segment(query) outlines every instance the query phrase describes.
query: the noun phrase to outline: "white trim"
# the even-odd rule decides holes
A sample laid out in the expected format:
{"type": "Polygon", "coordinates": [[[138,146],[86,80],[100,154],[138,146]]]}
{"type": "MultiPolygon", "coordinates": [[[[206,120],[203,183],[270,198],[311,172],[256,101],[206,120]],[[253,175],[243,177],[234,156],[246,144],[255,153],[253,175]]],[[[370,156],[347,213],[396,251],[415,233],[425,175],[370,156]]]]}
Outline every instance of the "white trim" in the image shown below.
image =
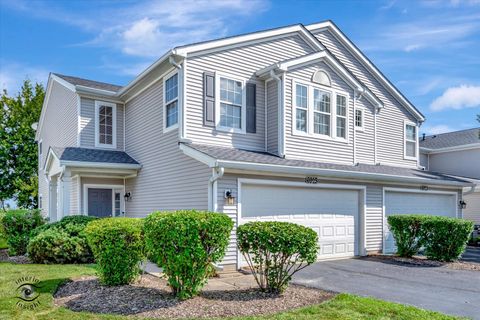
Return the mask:
{"type": "Polygon", "coordinates": [[[121,189],[123,194],[125,194],[125,189],[123,185],[103,184],[84,184],[83,187],[83,200],[84,206],[82,212],[83,210],[83,215],[87,215],[88,217],[88,189],[92,188],[107,189],[111,189],[112,191],[112,218],[114,215],[114,197],[115,189],[121,189]]]}
{"type": "MultiPolygon", "coordinates": [[[[216,130],[220,131],[233,133],[246,134],[246,80],[237,76],[234,76],[227,73],[221,72],[215,72],[215,108],[216,130]],[[236,128],[224,127],[220,125],[220,106],[221,102],[220,93],[220,78],[226,78],[224,79],[240,82],[242,86],[242,96],[241,115],[241,128],[236,128]]],[[[232,105],[231,102],[227,104],[232,105]]],[[[233,105],[237,107],[240,105],[233,105]]]]}
{"type": "Polygon", "coordinates": [[[117,104],[100,100],[95,100],[95,121],[94,119],[95,127],[95,148],[102,148],[117,149],[117,140],[116,142],[117,134],[117,104]],[[112,107],[112,144],[103,144],[99,142],[99,109],[101,106],[112,107]]]}
{"type": "Polygon", "coordinates": [[[180,150],[186,155],[204,164],[205,164],[211,168],[214,168],[216,165],[216,159],[206,154],[196,150],[180,142],[179,146],[180,150]]]}
{"type": "Polygon", "coordinates": [[[355,131],[357,131],[364,132],[365,128],[365,108],[362,106],[355,106],[354,113],[354,123],[355,131]],[[361,119],[362,119],[361,123],[362,125],[360,126],[356,126],[356,111],[360,111],[361,113],[361,119]]]}
{"type": "Polygon", "coordinates": [[[80,147],[81,145],[81,129],[82,131],[81,122],[81,98],[79,94],[76,94],[77,102],[77,141],[77,147],[80,147]]]}
{"type": "Polygon", "coordinates": [[[393,86],[381,73],[366,57],[338,28],[335,24],[330,21],[315,24],[307,25],[305,28],[313,33],[322,29],[328,29],[335,38],[346,47],[349,52],[355,57],[358,58],[359,62],[367,68],[380,83],[384,85],[393,96],[403,105],[421,122],[425,121],[425,117],[400,93],[398,89],[393,86]]]}
{"type": "Polygon", "coordinates": [[[438,194],[455,195],[456,218],[459,218],[458,194],[458,192],[451,191],[429,190],[410,189],[406,188],[388,187],[383,187],[382,190],[382,253],[386,252],[385,251],[385,239],[387,224],[386,215],[385,192],[390,192],[388,191],[395,192],[415,193],[424,194],[438,194]]]}
{"type": "Polygon", "coordinates": [[[118,169],[140,169],[142,165],[138,164],[120,163],[97,162],[75,161],[61,160],[60,162],[60,166],[82,167],[83,168],[87,167],[90,168],[97,168],[118,169]]]}
{"type": "Polygon", "coordinates": [[[404,159],[407,160],[414,160],[418,161],[419,157],[419,152],[418,148],[419,142],[418,132],[418,128],[417,124],[408,120],[404,120],[403,132],[404,150],[404,159]],[[407,148],[406,149],[407,142],[415,142],[415,157],[408,156],[406,152],[407,148]],[[415,129],[415,141],[411,140],[407,140],[407,138],[406,133],[407,133],[406,129],[407,125],[409,126],[413,126],[415,129]]]}
{"type": "Polygon", "coordinates": [[[188,106],[187,99],[187,82],[188,78],[187,59],[183,59],[182,76],[181,90],[182,94],[182,101],[180,105],[179,120],[181,127],[179,134],[180,140],[187,139],[187,112],[186,107],[188,106]]]}
{"type": "Polygon", "coordinates": [[[449,152],[456,151],[463,151],[480,148],[480,143],[474,143],[470,144],[460,145],[457,146],[447,147],[435,149],[431,149],[423,147],[420,147],[420,151],[427,154],[433,154],[449,152]]]}
{"type": "MultiPolygon", "coordinates": [[[[363,202],[358,206],[359,212],[357,213],[356,230],[357,253],[355,252],[356,257],[366,255],[367,250],[366,245],[366,213],[367,197],[366,193],[367,187],[362,185],[336,184],[325,183],[313,184],[308,184],[304,182],[260,179],[238,178],[237,181],[237,227],[241,225],[242,221],[242,185],[245,184],[264,185],[271,186],[288,186],[308,188],[330,189],[353,190],[359,192],[359,199],[363,202]]],[[[241,252],[237,249],[237,267],[240,267],[241,252]]]]}
{"type": "Polygon", "coordinates": [[[176,67],[173,71],[163,77],[163,130],[163,134],[176,129],[179,127],[180,115],[180,81],[180,75],[176,67]],[[169,101],[166,101],[166,81],[170,79],[176,75],[177,75],[177,97],[169,101]],[[166,126],[167,122],[167,104],[174,103],[172,102],[177,102],[177,123],[172,125],[168,127],[166,126]]]}

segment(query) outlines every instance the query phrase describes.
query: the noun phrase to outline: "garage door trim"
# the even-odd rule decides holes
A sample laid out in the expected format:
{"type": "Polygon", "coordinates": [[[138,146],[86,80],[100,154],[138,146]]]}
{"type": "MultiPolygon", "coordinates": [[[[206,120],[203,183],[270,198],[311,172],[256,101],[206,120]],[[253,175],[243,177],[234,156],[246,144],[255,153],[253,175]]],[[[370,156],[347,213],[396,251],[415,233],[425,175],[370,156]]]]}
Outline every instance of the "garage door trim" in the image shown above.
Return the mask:
{"type": "MultiPolygon", "coordinates": [[[[242,184],[252,185],[283,186],[326,189],[342,189],[359,191],[359,199],[361,202],[359,206],[358,219],[358,226],[356,226],[358,233],[357,241],[359,241],[358,246],[358,255],[366,255],[366,220],[365,216],[366,208],[366,186],[360,185],[334,184],[322,183],[314,184],[310,184],[303,182],[292,181],[272,180],[258,179],[238,178],[237,193],[237,218],[236,225],[240,227],[242,219],[242,184]]],[[[237,266],[240,266],[241,253],[237,248],[237,266]]]]}
{"type": "Polygon", "coordinates": [[[387,227],[386,212],[386,201],[385,193],[390,191],[395,192],[415,193],[422,194],[438,194],[453,195],[455,196],[456,212],[456,218],[460,217],[458,202],[458,192],[451,191],[431,190],[422,190],[405,188],[383,187],[382,198],[382,218],[383,222],[382,239],[382,252],[386,251],[386,247],[385,239],[387,227]]]}

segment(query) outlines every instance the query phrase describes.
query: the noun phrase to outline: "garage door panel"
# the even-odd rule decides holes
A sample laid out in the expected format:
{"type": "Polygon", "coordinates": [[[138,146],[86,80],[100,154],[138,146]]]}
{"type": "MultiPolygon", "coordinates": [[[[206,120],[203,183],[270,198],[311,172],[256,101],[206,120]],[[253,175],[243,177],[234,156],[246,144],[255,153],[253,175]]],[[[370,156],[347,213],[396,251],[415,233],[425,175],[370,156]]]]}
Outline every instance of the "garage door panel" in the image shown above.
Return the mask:
{"type": "MultiPolygon", "coordinates": [[[[389,215],[400,214],[422,214],[442,216],[456,217],[457,211],[456,198],[456,194],[434,193],[417,193],[411,192],[385,191],[385,213],[386,219],[389,215]]],[[[385,221],[384,231],[385,253],[394,253],[396,250],[395,241],[393,235],[389,230],[387,221],[385,221]]]]}
{"type": "Polygon", "coordinates": [[[278,186],[244,184],[241,190],[242,197],[241,206],[241,223],[246,223],[250,221],[286,221],[310,227],[318,234],[320,247],[319,258],[347,257],[355,255],[356,249],[356,222],[358,218],[359,202],[359,190],[351,190],[278,186]]]}

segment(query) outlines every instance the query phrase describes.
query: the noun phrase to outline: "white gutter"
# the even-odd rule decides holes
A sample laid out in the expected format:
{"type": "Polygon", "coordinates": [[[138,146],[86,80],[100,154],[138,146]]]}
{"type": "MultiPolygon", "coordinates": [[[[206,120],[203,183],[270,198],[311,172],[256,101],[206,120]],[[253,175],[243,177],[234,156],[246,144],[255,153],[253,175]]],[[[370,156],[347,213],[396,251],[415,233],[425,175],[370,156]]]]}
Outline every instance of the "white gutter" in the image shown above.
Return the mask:
{"type": "Polygon", "coordinates": [[[208,191],[209,196],[208,199],[208,210],[211,211],[215,212],[218,210],[217,193],[217,180],[223,176],[224,174],[224,168],[222,167],[215,167],[217,168],[212,168],[212,175],[209,180],[208,191]]]}
{"type": "Polygon", "coordinates": [[[97,162],[75,161],[69,161],[61,160],[60,162],[60,166],[84,167],[93,168],[100,168],[121,169],[140,169],[142,166],[139,164],[114,163],[97,162]]]}

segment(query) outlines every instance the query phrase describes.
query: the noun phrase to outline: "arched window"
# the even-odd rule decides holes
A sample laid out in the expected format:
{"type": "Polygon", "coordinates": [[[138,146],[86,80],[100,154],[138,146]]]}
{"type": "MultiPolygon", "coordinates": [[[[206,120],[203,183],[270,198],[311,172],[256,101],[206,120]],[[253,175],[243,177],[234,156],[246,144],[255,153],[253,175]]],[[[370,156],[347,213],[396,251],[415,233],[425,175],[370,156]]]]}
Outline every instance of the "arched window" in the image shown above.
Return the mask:
{"type": "Polygon", "coordinates": [[[327,86],[331,86],[331,82],[330,77],[327,72],[326,72],[323,70],[319,70],[315,72],[314,73],[312,77],[312,82],[320,84],[327,86]]]}

